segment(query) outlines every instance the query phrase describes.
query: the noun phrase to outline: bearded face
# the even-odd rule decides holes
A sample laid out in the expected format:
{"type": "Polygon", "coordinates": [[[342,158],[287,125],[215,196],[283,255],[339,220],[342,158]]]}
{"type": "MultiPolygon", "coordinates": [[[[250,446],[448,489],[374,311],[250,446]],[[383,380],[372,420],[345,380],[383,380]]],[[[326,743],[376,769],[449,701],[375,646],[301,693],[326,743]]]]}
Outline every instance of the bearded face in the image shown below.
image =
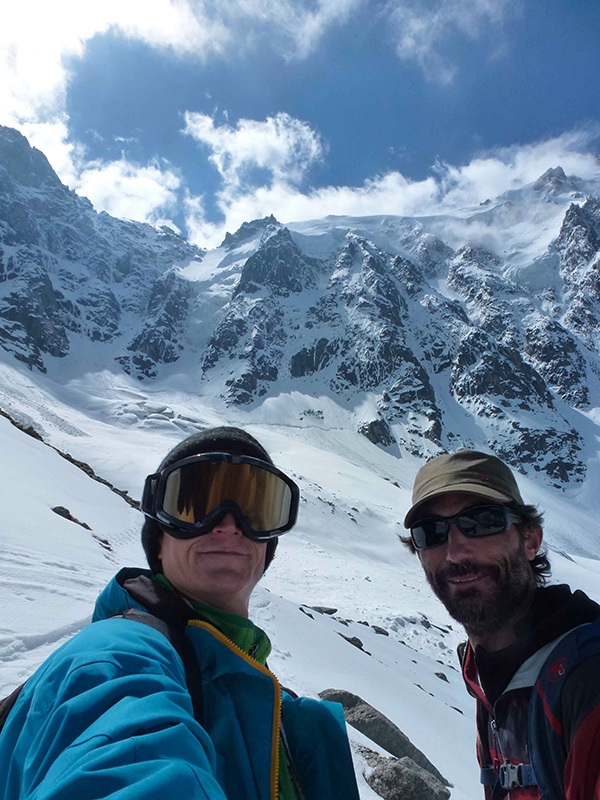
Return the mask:
{"type": "Polygon", "coordinates": [[[454,619],[463,625],[468,635],[478,637],[498,630],[520,615],[521,610],[526,607],[535,588],[535,578],[526,554],[524,542],[519,535],[514,548],[492,561],[480,561],[473,559],[448,564],[437,569],[425,568],[427,578],[434,592],[454,619]]]}
{"type": "MultiPolygon", "coordinates": [[[[536,586],[535,576],[530,564],[541,544],[542,530],[531,531],[524,537],[515,524],[511,524],[505,532],[481,537],[467,537],[455,525],[451,523],[446,541],[439,545],[419,551],[419,557],[429,583],[452,617],[463,625],[469,637],[485,637],[507,629],[526,611],[536,586]]],[[[452,517],[467,509],[481,505],[481,497],[455,492],[434,497],[423,511],[423,516],[452,517]]]]}

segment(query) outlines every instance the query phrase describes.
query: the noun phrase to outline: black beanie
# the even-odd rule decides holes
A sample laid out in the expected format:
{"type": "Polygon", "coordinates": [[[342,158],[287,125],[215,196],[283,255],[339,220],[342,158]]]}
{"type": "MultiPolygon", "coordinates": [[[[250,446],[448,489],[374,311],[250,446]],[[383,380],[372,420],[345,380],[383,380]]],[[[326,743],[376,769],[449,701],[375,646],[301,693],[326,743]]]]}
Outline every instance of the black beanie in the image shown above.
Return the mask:
{"type": "MultiPolygon", "coordinates": [[[[223,426],[210,429],[191,435],[173,448],[162,461],[157,472],[179,460],[198,454],[212,452],[222,452],[234,455],[247,455],[274,464],[269,455],[256,439],[240,428],[223,426]]],[[[153,573],[162,573],[162,567],[159,555],[163,532],[156,520],[146,517],[141,534],[141,541],[149,565],[153,573]]],[[[279,541],[276,537],[267,542],[265,562],[265,572],[273,559],[279,541]]]]}

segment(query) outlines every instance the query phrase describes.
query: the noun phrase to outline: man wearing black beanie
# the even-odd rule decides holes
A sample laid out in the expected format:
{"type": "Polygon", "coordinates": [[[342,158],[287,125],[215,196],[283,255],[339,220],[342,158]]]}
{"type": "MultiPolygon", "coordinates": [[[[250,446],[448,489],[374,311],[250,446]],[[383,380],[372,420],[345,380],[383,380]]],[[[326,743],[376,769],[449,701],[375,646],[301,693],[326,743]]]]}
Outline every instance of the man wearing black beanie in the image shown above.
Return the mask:
{"type": "Polygon", "coordinates": [[[195,434],[177,445],[163,460],[156,473],[147,477],[140,507],[145,515],[141,541],[151,569],[123,568],[97,599],[93,623],[53,654],[25,685],[0,735],[0,795],[5,800],[164,800],[171,797],[207,800],[359,800],[341,705],[300,697],[283,690],[265,663],[272,646],[266,634],[248,619],[249,597],[274,555],[278,537],[294,526],[300,497],[296,484],[276,467],[260,443],[240,428],[218,427],[195,434]]]}
{"type": "MultiPolygon", "coordinates": [[[[273,465],[272,459],[256,439],[242,429],[231,427],[218,427],[192,435],[177,445],[162,461],[157,471],[159,472],[175,462],[194,455],[211,452],[224,452],[234,455],[241,455],[252,456],[273,465]]],[[[159,555],[163,534],[159,522],[147,516],[142,529],[142,543],[149,565],[153,572],[158,573],[162,572],[159,555]]],[[[273,559],[277,546],[278,538],[272,538],[267,543],[265,563],[265,571],[273,559]]]]}

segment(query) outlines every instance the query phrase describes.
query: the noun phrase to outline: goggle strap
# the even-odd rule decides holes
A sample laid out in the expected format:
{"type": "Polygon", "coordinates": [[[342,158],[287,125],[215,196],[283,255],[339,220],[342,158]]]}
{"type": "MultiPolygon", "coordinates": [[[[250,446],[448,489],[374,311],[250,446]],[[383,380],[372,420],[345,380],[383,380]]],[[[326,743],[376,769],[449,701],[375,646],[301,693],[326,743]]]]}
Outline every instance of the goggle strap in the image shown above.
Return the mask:
{"type": "Polygon", "coordinates": [[[159,485],[160,473],[155,473],[146,477],[140,505],[140,510],[145,514],[152,516],[156,513],[156,498],[158,486],[159,485]]]}

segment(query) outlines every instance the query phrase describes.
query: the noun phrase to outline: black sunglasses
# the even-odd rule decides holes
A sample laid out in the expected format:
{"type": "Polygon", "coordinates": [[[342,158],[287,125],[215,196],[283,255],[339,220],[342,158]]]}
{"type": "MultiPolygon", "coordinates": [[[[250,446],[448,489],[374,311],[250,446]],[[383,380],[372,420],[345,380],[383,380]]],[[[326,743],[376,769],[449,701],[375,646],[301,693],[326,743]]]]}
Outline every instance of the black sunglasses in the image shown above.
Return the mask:
{"type": "Polygon", "coordinates": [[[490,505],[466,509],[458,514],[449,517],[433,516],[422,520],[410,527],[411,538],[415,549],[421,550],[438,546],[447,541],[450,527],[454,523],[464,535],[471,538],[491,536],[506,532],[511,524],[522,522],[522,517],[506,506],[494,506],[490,505]]]}

